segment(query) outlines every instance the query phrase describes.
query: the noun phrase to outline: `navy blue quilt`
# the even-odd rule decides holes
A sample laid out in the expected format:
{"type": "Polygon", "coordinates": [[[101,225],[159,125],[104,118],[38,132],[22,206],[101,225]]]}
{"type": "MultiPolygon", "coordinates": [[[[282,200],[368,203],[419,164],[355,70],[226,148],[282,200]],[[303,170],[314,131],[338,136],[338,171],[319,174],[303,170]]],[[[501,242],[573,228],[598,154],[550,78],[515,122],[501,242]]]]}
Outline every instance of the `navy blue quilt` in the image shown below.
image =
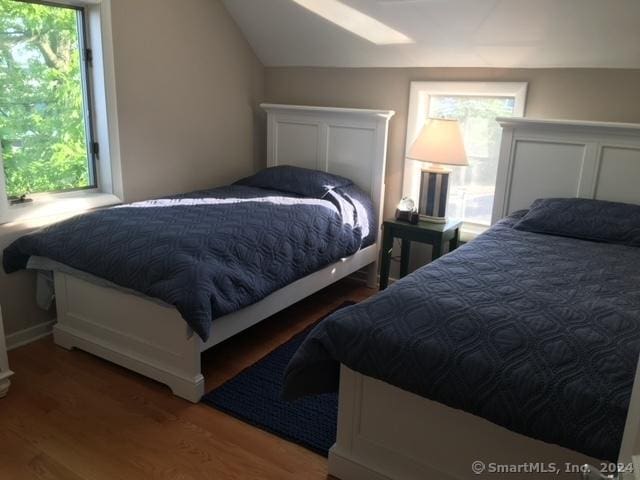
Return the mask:
{"type": "Polygon", "coordinates": [[[371,200],[354,185],[331,190],[320,199],[241,185],[224,187],[105,209],[78,216],[18,239],[4,251],[3,266],[8,273],[25,268],[29,257],[34,255],[48,258],[175,306],[186,321],[203,340],[207,341],[212,320],[258,301],[278,289],[372,243],[375,238],[375,220],[371,200]]]}
{"type": "Polygon", "coordinates": [[[359,304],[339,311],[316,326],[293,358],[286,373],[285,397],[292,398],[305,394],[335,390],[338,386],[340,362],[356,371],[449,406],[475,414],[516,432],[600,458],[616,462],[640,350],[640,248],[519,231],[512,228],[522,213],[501,222],[469,244],[402,279],[383,292],[359,304]]]}

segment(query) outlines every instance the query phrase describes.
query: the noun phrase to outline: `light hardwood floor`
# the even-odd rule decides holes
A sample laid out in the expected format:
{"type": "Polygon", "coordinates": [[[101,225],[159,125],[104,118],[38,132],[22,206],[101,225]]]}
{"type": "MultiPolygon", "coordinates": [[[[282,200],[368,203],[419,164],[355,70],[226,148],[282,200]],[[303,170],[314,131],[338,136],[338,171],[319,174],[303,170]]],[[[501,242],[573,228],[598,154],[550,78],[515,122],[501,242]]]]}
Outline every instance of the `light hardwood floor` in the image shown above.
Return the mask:
{"type": "MultiPolygon", "coordinates": [[[[280,480],[327,479],[326,459],[206,406],[192,404],[171,395],[167,387],[80,351],[68,352],[56,346],[48,338],[10,352],[10,364],[15,373],[8,396],[0,401],[0,480],[40,479],[105,480],[171,479],[176,480],[276,479],[280,480]]],[[[203,357],[203,371],[209,391],[249,366],[290,337],[347,300],[361,301],[376,292],[349,278],[339,282],[205,353],[203,357]]]]}

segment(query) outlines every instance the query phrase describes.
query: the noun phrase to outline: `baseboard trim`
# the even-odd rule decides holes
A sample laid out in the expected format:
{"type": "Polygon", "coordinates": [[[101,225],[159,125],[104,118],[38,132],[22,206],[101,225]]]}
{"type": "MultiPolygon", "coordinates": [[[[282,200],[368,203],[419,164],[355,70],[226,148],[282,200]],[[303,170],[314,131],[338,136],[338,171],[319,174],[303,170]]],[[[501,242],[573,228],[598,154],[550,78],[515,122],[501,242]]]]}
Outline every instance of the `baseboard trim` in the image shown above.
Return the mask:
{"type": "Polygon", "coordinates": [[[9,351],[28,344],[43,338],[52,334],[52,330],[55,320],[51,320],[13,333],[6,336],[6,342],[7,350],[9,351]]]}

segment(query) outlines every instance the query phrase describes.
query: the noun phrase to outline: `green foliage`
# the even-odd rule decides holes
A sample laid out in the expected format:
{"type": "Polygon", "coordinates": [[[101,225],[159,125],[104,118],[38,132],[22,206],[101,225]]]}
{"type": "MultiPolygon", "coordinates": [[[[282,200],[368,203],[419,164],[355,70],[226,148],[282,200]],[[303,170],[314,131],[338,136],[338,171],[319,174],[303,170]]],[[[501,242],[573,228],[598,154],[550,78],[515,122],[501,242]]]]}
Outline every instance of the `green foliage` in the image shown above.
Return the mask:
{"type": "Polygon", "coordinates": [[[0,136],[8,196],[16,196],[31,193],[75,189],[90,186],[81,74],[81,63],[78,39],[77,14],[75,10],[20,2],[13,0],[0,0],[0,136]]]}
{"type": "Polygon", "coordinates": [[[514,99],[510,97],[454,96],[439,96],[435,98],[436,104],[436,116],[441,116],[447,118],[457,118],[459,119],[471,117],[478,118],[483,118],[492,120],[499,116],[512,116],[514,105],[514,99]]]}

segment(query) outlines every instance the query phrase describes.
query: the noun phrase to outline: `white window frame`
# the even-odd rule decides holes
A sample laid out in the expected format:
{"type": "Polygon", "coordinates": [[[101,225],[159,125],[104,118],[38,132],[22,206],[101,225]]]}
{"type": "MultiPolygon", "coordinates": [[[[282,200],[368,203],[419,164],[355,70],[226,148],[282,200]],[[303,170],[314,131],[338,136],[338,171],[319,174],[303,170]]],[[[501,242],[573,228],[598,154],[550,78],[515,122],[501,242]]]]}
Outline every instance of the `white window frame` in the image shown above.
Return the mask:
{"type": "MultiPolygon", "coordinates": [[[[430,96],[472,96],[511,97],[515,99],[513,117],[524,117],[528,84],[524,82],[484,82],[466,81],[462,82],[450,81],[413,81],[410,86],[410,94],[407,126],[403,184],[403,197],[407,196],[414,199],[418,199],[419,191],[420,172],[423,165],[421,162],[407,158],[406,154],[416,139],[423,125],[429,111],[430,101],[430,96]]],[[[462,236],[463,240],[471,239],[486,230],[487,226],[466,222],[462,229],[462,236]]]]}
{"type": "Polygon", "coordinates": [[[2,153],[0,149],[0,224],[30,220],[84,211],[93,208],[121,203],[123,198],[115,77],[111,20],[111,0],[47,0],[46,4],[80,7],[85,10],[85,20],[86,46],[92,50],[93,55],[92,66],[89,70],[93,111],[93,127],[94,141],[98,142],[100,150],[95,167],[95,173],[97,188],[57,193],[42,193],[29,195],[33,202],[11,205],[7,198],[5,174],[2,165],[2,153]]]}

